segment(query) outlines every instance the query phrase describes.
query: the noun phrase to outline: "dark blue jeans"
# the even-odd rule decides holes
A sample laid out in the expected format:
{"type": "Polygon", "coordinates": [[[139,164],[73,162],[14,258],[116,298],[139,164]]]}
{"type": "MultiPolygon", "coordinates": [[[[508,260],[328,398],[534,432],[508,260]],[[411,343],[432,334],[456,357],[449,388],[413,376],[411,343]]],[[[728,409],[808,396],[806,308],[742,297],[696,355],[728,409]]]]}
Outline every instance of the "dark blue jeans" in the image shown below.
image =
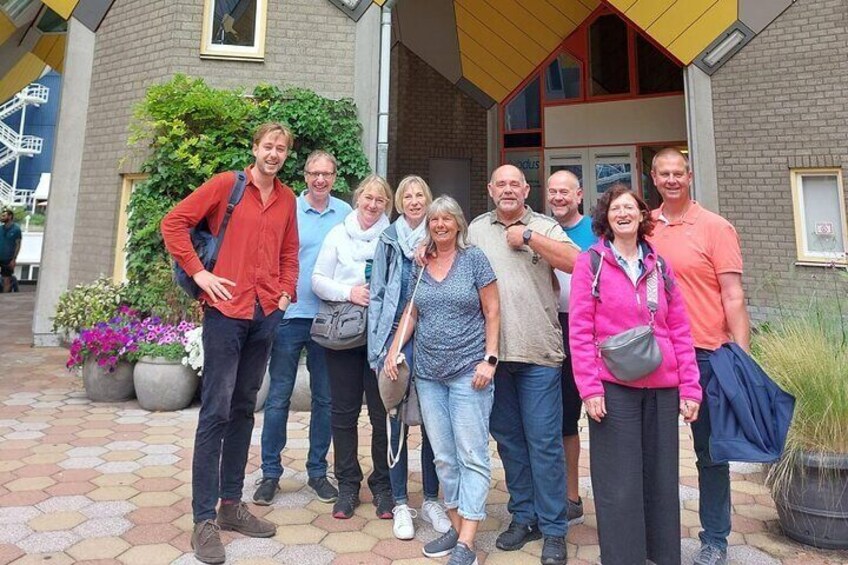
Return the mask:
{"type": "Polygon", "coordinates": [[[508,509],[516,522],[527,525],[537,523],[544,536],[565,536],[567,532],[566,477],[562,436],[562,403],[561,368],[511,362],[503,362],[498,365],[495,376],[494,404],[490,420],[490,431],[497,443],[498,452],[503,463],[510,497],[508,509]]]}
{"type": "Polygon", "coordinates": [[[268,478],[280,478],[283,473],[281,454],[287,443],[286,429],[292,394],[295,384],[301,351],[305,348],[307,353],[307,368],[310,376],[311,406],[308,455],[306,466],[309,478],[325,477],[327,473],[327,455],[331,440],[331,400],[324,348],[310,338],[312,319],[304,318],[282,319],[277,329],[269,363],[270,386],[265,408],[261,442],[262,454],[262,476],[268,478]]]}
{"type": "MultiPolygon", "coordinates": [[[[425,500],[438,500],[439,483],[434,462],[434,454],[425,430],[422,424],[421,463],[423,490],[425,500]]],[[[393,497],[396,505],[408,504],[408,447],[405,442],[397,464],[389,470],[393,497]]],[[[396,418],[391,418],[391,444],[393,453],[396,453],[400,435],[400,424],[396,418]]],[[[413,341],[409,340],[403,350],[410,367],[413,367],[413,341]]],[[[390,344],[394,336],[389,336],[390,344]]],[[[408,435],[408,428],[405,429],[408,435]]]]}
{"type": "Polygon", "coordinates": [[[204,364],[201,382],[201,405],[196,433],[192,466],[192,508],[195,522],[215,518],[218,499],[241,499],[248,453],[254,422],[255,403],[269,357],[275,329],[283,314],[279,309],[266,317],[257,304],[253,320],[231,319],[214,308],[205,307],[203,329],[204,364]]]}
{"type": "Polygon", "coordinates": [[[723,549],[727,549],[727,538],[731,530],[731,502],[729,465],[725,463],[715,463],[710,459],[709,445],[711,426],[706,392],[707,386],[714,375],[709,359],[710,351],[698,349],[696,351],[704,399],[700,407],[697,421],[692,424],[693,441],[697,459],[699,486],[699,514],[702,530],[698,535],[702,543],[716,546],[723,549]]]}

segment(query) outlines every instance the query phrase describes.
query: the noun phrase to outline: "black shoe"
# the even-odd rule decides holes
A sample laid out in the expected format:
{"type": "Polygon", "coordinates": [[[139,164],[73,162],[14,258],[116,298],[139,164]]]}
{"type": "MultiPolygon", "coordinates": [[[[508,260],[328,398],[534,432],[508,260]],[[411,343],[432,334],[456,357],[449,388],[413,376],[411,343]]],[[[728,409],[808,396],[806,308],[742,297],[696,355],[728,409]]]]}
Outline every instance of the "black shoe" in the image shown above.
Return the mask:
{"type": "Polygon", "coordinates": [[[514,551],[522,548],[527,542],[540,539],[542,535],[540,531],[536,525],[528,525],[517,523],[514,519],[507,529],[498,536],[496,540],[496,548],[506,551],[514,551]]]}
{"type": "Polygon", "coordinates": [[[391,492],[385,491],[387,492],[378,492],[373,495],[373,503],[376,508],[376,515],[381,519],[392,519],[393,515],[394,501],[391,492]]]}
{"type": "Polygon", "coordinates": [[[566,542],[564,537],[544,537],[543,547],[541,555],[541,565],[566,565],[567,561],[567,555],[566,542]]]}
{"type": "Polygon", "coordinates": [[[318,500],[325,503],[335,502],[338,497],[338,491],[327,478],[325,475],[321,477],[311,478],[308,481],[308,486],[314,490],[317,495],[318,500]]]}
{"type": "Polygon", "coordinates": [[[258,487],[253,496],[253,500],[255,504],[264,506],[271,505],[279,489],[279,479],[275,478],[266,478],[264,477],[256,481],[258,487]]]}
{"type": "Polygon", "coordinates": [[[340,492],[336,501],[333,507],[333,517],[339,519],[348,519],[352,517],[356,508],[361,503],[357,492],[340,492]]]}

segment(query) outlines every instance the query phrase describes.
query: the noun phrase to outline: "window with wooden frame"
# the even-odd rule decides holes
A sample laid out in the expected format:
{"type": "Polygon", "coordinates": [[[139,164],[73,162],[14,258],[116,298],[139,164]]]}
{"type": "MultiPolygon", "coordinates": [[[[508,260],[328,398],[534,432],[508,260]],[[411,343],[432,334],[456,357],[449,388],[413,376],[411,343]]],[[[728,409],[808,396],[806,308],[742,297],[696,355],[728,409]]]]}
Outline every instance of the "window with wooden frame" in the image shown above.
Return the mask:
{"type": "Polygon", "coordinates": [[[204,0],[204,10],[202,32],[201,57],[247,60],[264,60],[264,54],[267,13],[267,0],[204,0]]]}
{"type": "Polygon", "coordinates": [[[846,207],[841,168],[831,169],[791,169],[791,181],[798,262],[848,265],[846,254],[848,248],[848,227],[846,227],[846,207]]]}
{"type": "Polygon", "coordinates": [[[128,230],[128,221],[129,217],[127,209],[132,192],[138,184],[146,180],[149,176],[145,173],[133,173],[122,175],[122,186],[119,205],[119,211],[116,232],[116,239],[114,255],[113,280],[116,283],[127,281],[127,252],[126,247],[129,235],[128,230]]]}

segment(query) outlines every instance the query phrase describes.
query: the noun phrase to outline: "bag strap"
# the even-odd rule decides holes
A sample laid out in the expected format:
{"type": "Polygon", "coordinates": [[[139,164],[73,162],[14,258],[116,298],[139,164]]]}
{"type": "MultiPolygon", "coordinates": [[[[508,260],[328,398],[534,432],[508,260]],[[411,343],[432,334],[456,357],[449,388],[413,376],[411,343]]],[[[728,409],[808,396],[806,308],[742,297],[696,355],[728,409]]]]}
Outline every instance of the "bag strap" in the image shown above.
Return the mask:
{"type": "Polygon", "coordinates": [[[598,301],[600,301],[599,289],[600,285],[600,273],[604,263],[603,259],[604,254],[597,251],[597,250],[593,248],[589,250],[591,267],[593,274],[593,280],[591,290],[592,296],[598,301]]]}
{"type": "MultiPolygon", "coordinates": [[[[389,468],[394,468],[399,460],[404,447],[406,432],[406,425],[400,417],[398,407],[391,411],[396,413],[399,426],[399,437],[398,448],[396,453],[392,451],[391,440],[391,412],[387,412],[386,419],[387,449],[387,460],[389,468]]],[[[419,273],[413,292],[409,300],[409,304],[406,308],[403,317],[403,323],[401,329],[401,336],[405,335],[411,316],[410,314],[412,305],[423,274],[426,267],[421,267],[419,273]]],[[[404,404],[408,398],[409,393],[408,388],[399,406],[404,404]]],[[[414,386],[410,367],[410,379],[408,387],[414,386]]]]}
{"type": "Polygon", "coordinates": [[[216,247],[210,262],[209,270],[214,269],[221,246],[231,217],[235,207],[238,205],[243,196],[246,183],[246,176],[244,171],[234,171],[235,175],[235,181],[230,193],[228,204],[216,240],[216,247]]]}
{"type": "Polygon", "coordinates": [[[649,274],[646,281],[647,289],[646,287],[647,303],[650,315],[650,324],[653,328],[655,315],[658,307],[658,267],[656,266],[649,274]]]}

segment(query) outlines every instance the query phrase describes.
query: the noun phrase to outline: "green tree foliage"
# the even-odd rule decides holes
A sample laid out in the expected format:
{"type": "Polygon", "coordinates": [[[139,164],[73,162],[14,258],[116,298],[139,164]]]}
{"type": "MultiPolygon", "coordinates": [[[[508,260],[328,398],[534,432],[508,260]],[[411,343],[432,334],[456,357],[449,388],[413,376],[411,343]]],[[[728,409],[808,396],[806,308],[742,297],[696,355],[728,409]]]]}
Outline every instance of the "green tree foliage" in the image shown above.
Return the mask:
{"type": "Polygon", "coordinates": [[[357,118],[355,105],[350,99],[334,100],[326,99],[307,89],[294,88],[282,90],[274,86],[263,85],[256,88],[252,96],[245,96],[241,90],[221,90],[210,87],[201,79],[177,75],[171,81],[151,87],[135,110],[129,144],[148,155],[141,168],[149,177],[133,191],[128,207],[127,271],[130,284],[130,302],[148,312],[169,318],[191,315],[190,303],[173,293],[175,288],[170,279],[169,261],[158,226],[164,216],[175,204],[216,173],[228,170],[243,169],[253,161],[251,150],[253,132],[259,124],[270,121],[283,122],[294,132],[294,146],[279,176],[281,180],[299,192],[305,187],[302,174],[307,154],[316,149],[323,149],[335,155],[340,165],[335,190],[344,193],[370,172],[360,141],[362,128],[357,118]]]}

